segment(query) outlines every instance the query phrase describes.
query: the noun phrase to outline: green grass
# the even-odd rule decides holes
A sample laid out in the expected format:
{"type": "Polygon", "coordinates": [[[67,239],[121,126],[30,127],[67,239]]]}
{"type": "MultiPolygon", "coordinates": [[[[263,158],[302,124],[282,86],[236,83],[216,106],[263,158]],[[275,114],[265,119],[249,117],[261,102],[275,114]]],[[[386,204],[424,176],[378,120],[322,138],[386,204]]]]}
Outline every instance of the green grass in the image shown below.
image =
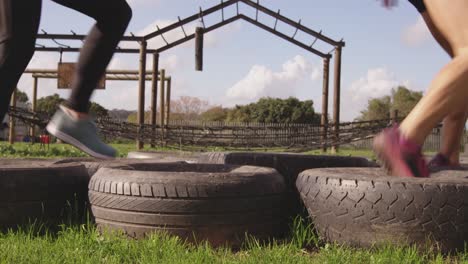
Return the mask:
{"type": "Polygon", "coordinates": [[[290,238],[281,242],[277,241],[262,244],[250,238],[241,250],[236,251],[226,248],[213,248],[203,242],[198,245],[187,244],[178,238],[159,233],[142,240],[130,240],[119,234],[99,234],[93,225],[80,225],[69,227],[63,226],[61,231],[57,234],[43,234],[37,235],[34,228],[4,234],[0,234],[0,263],[129,263],[280,263],[360,263],[468,263],[468,251],[456,255],[446,256],[429,251],[420,251],[413,247],[393,247],[389,246],[371,249],[356,249],[321,243],[304,221],[296,221],[290,238]]]}
{"type": "MultiPolygon", "coordinates": [[[[21,143],[17,143],[10,145],[6,142],[0,142],[0,158],[61,158],[65,157],[69,158],[74,157],[87,157],[86,154],[67,144],[51,144],[49,148],[47,149],[43,147],[41,148],[40,144],[21,143]]],[[[341,149],[338,154],[326,153],[326,155],[358,156],[370,158],[374,158],[374,153],[370,150],[359,150],[341,149]]],[[[252,149],[248,150],[238,149],[227,149],[219,147],[208,147],[203,150],[206,151],[242,151],[265,152],[286,152],[287,150],[283,148],[263,149],[252,149]]],[[[110,144],[117,149],[119,157],[126,157],[129,152],[136,151],[136,147],[134,143],[115,143],[117,144],[110,144]]],[[[159,151],[176,151],[179,149],[166,147],[151,148],[146,144],[144,150],[159,151]]],[[[324,155],[320,150],[313,150],[315,151],[304,152],[304,154],[315,155],[324,155]]]]}
{"type": "MultiPolygon", "coordinates": [[[[444,256],[431,250],[419,251],[413,247],[382,247],[371,249],[355,249],[322,243],[305,220],[297,219],[292,229],[291,236],[286,240],[267,243],[260,243],[252,239],[239,251],[235,251],[225,248],[214,249],[206,244],[194,245],[187,244],[179,239],[163,234],[156,234],[144,240],[130,240],[119,234],[110,234],[100,235],[92,224],[80,225],[64,225],[58,234],[38,232],[34,226],[27,228],[23,231],[14,231],[4,234],[0,234],[0,263],[153,263],[306,263],[422,263],[468,263],[468,251],[452,256],[444,256]]],[[[18,143],[12,146],[5,143],[0,143],[0,157],[17,158],[47,158],[70,157],[85,157],[85,154],[68,145],[62,144],[54,144],[50,146],[50,150],[41,150],[39,144],[33,145],[22,143],[18,143]]],[[[374,157],[372,151],[366,150],[362,151],[341,149],[338,155],[353,156],[374,157]]],[[[125,157],[129,151],[135,151],[135,144],[111,144],[118,150],[121,157],[125,157]]],[[[321,155],[321,151],[311,151],[305,153],[312,155],[321,155]]],[[[169,148],[158,148],[157,151],[175,151],[169,148]]],[[[222,147],[209,149],[223,151],[222,147]]],[[[285,151],[280,148],[270,151],[285,151]]]]}
{"type": "MultiPolygon", "coordinates": [[[[10,145],[5,142],[0,142],[0,158],[60,158],[65,157],[69,158],[76,157],[87,157],[88,155],[84,153],[72,146],[67,144],[50,144],[49,148],[41,148],[40,144],[21,143],[17,143],[10,145]]],[[[137,150],[135,144],[110,144],[117,149],[119,157],[126,157],[129,152],[137,150]]],[[[172,149],[164,148],[158,148],[156,149],[150,149],[155,151],[169,151],[172,149]]],[[[147,146],[144,150],[150,150],[147,146]]]]}

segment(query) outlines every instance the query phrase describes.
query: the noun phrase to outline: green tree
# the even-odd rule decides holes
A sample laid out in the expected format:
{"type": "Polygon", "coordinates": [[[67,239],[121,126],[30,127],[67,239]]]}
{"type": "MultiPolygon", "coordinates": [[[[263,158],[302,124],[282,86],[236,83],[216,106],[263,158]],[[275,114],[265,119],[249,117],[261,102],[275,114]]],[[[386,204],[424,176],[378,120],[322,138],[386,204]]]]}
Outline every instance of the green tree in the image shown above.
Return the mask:
{"type": "Polygon", "coordinates": [[[367,107],[365,110],[361,111],[361,115],[356,120],[362,121],[384,119],[390,118],[390,114],[394,109],[398,110],[398,115],[401,117],[407,116],[416,105],[423,96],[422,92],[413,91],[403,86],[400,86],[395,89],[392,89],[391,95],[378,98],[369,99],[367,107]]]}
{"type": "Polygon", "coordinates": [[[228,113],[228,121],[241,122],[281,123],[320,123],[320,115],[316,114],[313,107],[313,101],[311,100],[301,101],[296,98],[292,97],[285,99],[273,98],[267,97],[269,98],[261,98],[258,102],[243,106],[237,106],[228,113]]]}
{"type": "Polygon", "coordinates": [[[360,121],[377,120],[390,118],[391,101],[391,97],[389,96],[383,96],[385,97],[371,99],[368,101],[368,105],[366,110],[361,111],[361,116],[357,119],[360,121]]]}
{"type": "Polygon", "coordinates": [[[398,86],[397,89],[392,90],[392,110],[397,109],[399,113],[399,116],[407,116],[416,105],[421,99],[423,97],[423,93],[421,92],[412,91],[402,86],[398,86]]]}
{"type": "Polygon", "coordinates": [[[24,103],[28,103],[29,101],[29,99],[26,93],[22,91],[17,88],[16,89],[16,101],[19,102],[24,103]]]}
{"type": "Polygon", "coordinates": [[[60,104],[64,102],[66,100],[62,98],[57,94],[52,95],[40,98],[37,101],[37,110],[40,111],[45,112],[50,115],[53,115],[58,108],[60,104]]]}
{"type": "MultiPolygon", "coordinates": [[[[40,111],[45,112],[50,115],[53,115],[57,110],[60,104],[64,103],[66,100],[62,98],[57,94],[52,95],[40,98],[37,101],[37,110],[40,111]]],[[[92,116],[97,117],[107,117],[108,115],[108,110],[99,104],[94,102],[91,102],[89,112],[92,116]]]]}
{"type": "Polygon", "coordinates": [[[200,116],[201,120],[206,121],[225,121],[227,118],[229,110],[220,106],[215,106],[202,113],[200,116]]]}
{"type": "Polygon", "coordinates": [[[108,110],[99,104],[94,102],[91,102],[90,106],[89,113],[95,117],[103,118],[104,117],[108,117],[108,110]]]}

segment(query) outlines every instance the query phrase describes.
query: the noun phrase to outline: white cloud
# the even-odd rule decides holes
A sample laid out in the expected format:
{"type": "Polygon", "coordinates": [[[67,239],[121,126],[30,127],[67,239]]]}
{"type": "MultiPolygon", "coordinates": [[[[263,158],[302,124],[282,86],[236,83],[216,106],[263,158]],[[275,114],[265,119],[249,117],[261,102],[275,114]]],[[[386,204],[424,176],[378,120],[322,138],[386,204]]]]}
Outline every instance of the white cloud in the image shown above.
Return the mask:
{"type": "Polygon", "coordinates": [[[315,80],[320,76],[319,69],[301,56],[297,56],[292,59],[284,63],[281,71],[275,72],[267,67],[262,65],[254,65],[245,77],[226,91],[226,100],[230,105],[250,102],[266,96],[284,98],[291,96],[293,96],[298,82],[305,80],[309,78],[315,80]]]}
{"type": "Polygon", "coordinates": [[[361,111],[366,107],[369,99],[390,95],[392,89],[400,85],[403,85],[411,89],[410,81],[401,81],[396,78],[395,74],[382,67],[379,68],[369,69],[365,76],[355,81],[351,84],[350,88],[345,90],[342,95],[342,110],[343,120],[351,120],[357,117],[361,111]]]}
{"type": "Polygon", "coordinates": [[[424,19],[420,16],[415,23],[407,27],[404,31],[402,35],[402,41],[407,45],[411,47],[415,47],[419,46],[427,41],[431,39],[431,34],[425,23],[424,19]]]}

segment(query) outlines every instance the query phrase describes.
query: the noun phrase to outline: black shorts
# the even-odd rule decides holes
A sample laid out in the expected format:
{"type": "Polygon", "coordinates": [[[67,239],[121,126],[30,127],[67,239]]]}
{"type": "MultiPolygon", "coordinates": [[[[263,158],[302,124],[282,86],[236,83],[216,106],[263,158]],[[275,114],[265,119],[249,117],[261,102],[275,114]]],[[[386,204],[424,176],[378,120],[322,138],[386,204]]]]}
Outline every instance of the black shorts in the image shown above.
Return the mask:
{"type": "Polygon", "coordinates": [[[409,2],[413,4],[420,13],[422,13],[426,11],[426,7],[423,1],[424,0],[409,0],[409,2]]]}

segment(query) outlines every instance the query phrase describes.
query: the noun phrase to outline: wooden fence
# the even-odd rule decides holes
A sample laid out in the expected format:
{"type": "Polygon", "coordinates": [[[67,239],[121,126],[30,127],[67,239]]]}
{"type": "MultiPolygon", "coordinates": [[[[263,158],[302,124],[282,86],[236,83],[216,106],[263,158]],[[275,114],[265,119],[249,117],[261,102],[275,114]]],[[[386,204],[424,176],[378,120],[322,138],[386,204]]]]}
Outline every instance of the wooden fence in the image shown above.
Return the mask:
{"type": "MultiPolygon", "coordinates": [[[[136,124],[109,119],[97,119],[97,124],[102,135],[111,140],[120,138],[139,141],[156,145],[173,146],[183,147],[188,146],[202,147],[213,146],[240,148],[272,148],[276,147],[294,149],[316,149],[338,145],[358,149],[370,149],[372,145],[372,139],[375,134],[397,121],[393,119],[378,120],[358,122],[340,123],[338,133],[332,129],[336,126],[332,123],[325,126],[313,124],[257,123],[235,123],[191,121],[172,121],[164,127],[147,124],[140,126],[136,124]]],[[[44,113],[35,113],[26,109],[16,108],[10,108],[10,115],[30,125],[36,125],[43,129],[50,118],[44,113]]],[[[434,129],[424,145],[424,151],[437,151],[441,144],[441,129],[439,127],[434,129]]],[[[461,145],[461,150],[468,142],[468,134],[465,133],[461,145]]]]}
{"type": "Polygon", "coordinates": [[[173,121],[163,128],[159,126],[144,125],[140,127],[136,124],[115,122],[115,120],[99,120],[98,124],[102,132],[109,138],[123,137],[129,139],[137,138],[141,141],[158,145],[199,146],[217,146],[241,148],[271,148],[275,147],[288,148],[306,148],[310,149],[347,143],[371,136],[385,127],[389,124],[389,120],[380,120],[363,122],[339,123],[340,131],[338,135],[332,130],[333,124],[323,126],[312,124],[289,124],[267,123],[234,123],[190,121],[173,121]]]}

